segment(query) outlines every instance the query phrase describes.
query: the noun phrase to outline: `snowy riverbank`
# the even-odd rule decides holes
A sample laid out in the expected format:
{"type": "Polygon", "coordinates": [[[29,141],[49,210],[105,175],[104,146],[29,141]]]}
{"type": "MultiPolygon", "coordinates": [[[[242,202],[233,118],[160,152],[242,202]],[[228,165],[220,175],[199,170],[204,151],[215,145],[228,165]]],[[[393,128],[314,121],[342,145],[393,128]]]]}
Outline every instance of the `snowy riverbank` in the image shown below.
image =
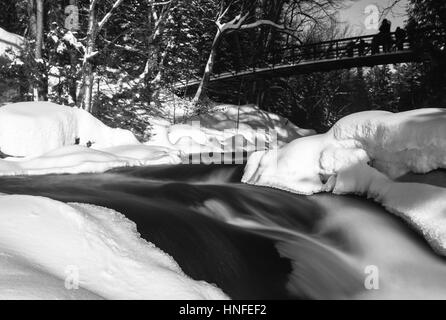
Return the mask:
{"type": "Polygon", "coordinates": [[[117,128],[110,128],[83,110],[46,102],[23,102],[0,107],[0,152],[11,157],[0,159],[0,175],[34,175],[54,173],[67,173],[71,174],[82,173],[102,172],[118,167],[169,164],[179,164],[191,153],[225,153],[262,150],[279,147],[299,137],[314,134],[314,131],[299,128],[280,116],[260,110],[253,106],[238,107],[229,105],[218,107],[211,113],[191,118],[183,124],[172,125],[169,121],[153,120],[153,134],[151,140],[140,143],[130,131],[117,128]]]}
{"type": "Polygon", "coordinates": [[[398,183],[392,180],[409,172],[424,174],[436,169],[446,168],[446,109],[420,109],[396,114],[380,111],[370,111],[354,114],[341,119],[330,131],[325,134],[298,139],[278,150],[260,151],[250,157],[242,181],[249,184],[272,187],[302,194],[312,194],[320,192],[332,192],[336,194],[361,194],[373,199],[384,206],[389,211],[403,218],[424,236],[434,249],[442,255],[446,255],[446,189],[414,183],[398,183]]]}
{"type": "MultiPolygon", "coordinates": [[[[245,118],[235,107],[193,120],[202,120],[200,128],[187,123],[179,125],[162,125],[152,141],[141,144],[130,131],[110,128],[84,111],[48,103],[19,103],[0,108],[0,151],[11,156],[0,160],[1,191],[9,194],[0,194],[0,297],[11,299],[21,298],[88,299],[203,299],[227,298],[225,289],[230,288],[235,295],[239,293],[232,283],[231,267],[249,278],[252,268],[247,269],[241,256],[231,263],[237,244],[229,243],[235,227],[247,230],[250,241],[254,233],[268,239],[267,249],[275,240],[278,252],[290,262],[288,282],[277,292],[316,297],[374,297],[356,288],[367,259],[372,257],[383,265],[384,279],[399,279],[398,285],[391,285],[381,293],[383,297],[416,296],[425,283],[442,295],[444,291],[428,278],[414,289],[406,282],[412,271],[407,269],[401,277],[395,272],[401,259],[410,259],[403,255],[387,261],[377,248],[385,243],[357,231],[365,228],[364,221],[341,219],[341,239],[354,234],[357,241],[367,241],[366,246],[348,240],[349,247],[372,252],[364,256],[339,249],[339,245],[328,247],[325,233],[315,236],[304,226],[308,223],[324,230],[328,226],[320,225],[320,204],[336,221],[339,210],[352,215],[358,206],[369,224],[382,231],[382,221],[394,221],[389,218],[375,218],[373,214],[393,213],[406,221],[426,239],[436,252],[446,255],[446,190],[443,185],[408,182],[396,179],[408,173],[423,174],[446,167],[446,111],[442,109],[423,109],[397,114],[374,111],[354,114],[342,119],[328,133],[316,135],[310,130],[303,130],[278,117],[261,113],[257,119],[249,113],[256,109],[247,106],[245,118]],[[378,201],[386,210],[374,208],[365,200],[326,195],[316,198],[288,195],[277,191],[234,184],[221,189],[211,184],[225,183],[227,175],[234,175],[234,170],[226,168],[204,173],[186,182],[181,182],[181,175],[193,173],[191,167],[173,166],[165,177],[161,167],[144,166],[180,163],[185,152],[221,152],[229,141],[238,136],[242,142],[241,150],[261,150],[250,156],[242,181],[254,185],[266,186],[306,195],[328,192],[338,195],[359,194],[378,201]],[[188,254],[202,256],[209,248],[197,252],[197,238],[213,239],[211,249],[216,251],[209,265],[219,269],[222,249],[227,247],[228,270],[221,272],[226,278],[218,283],[214,282],[213,270],[207,270],[193,280],[181,270],[190,263],[183,253],[184,240],[176,237],[179,233],[192,244],[188,254]],[[25,177],[31,175],[104,172],[117,167],[133,167],[142,176],[122,175],[115,186],[110,183],[119,177],[112,174],[94,175],[25,177]],[[335,265],[337,269],[302,270],[301,248],[308,250],[305,256],[318,265],[335,265]],[[186,229],[173,229],[168,238],[164,225],[172,226],[166,214],[186,229]],[[231,229],[230,236],[221,236],[221,223],[231,229]],[[304,222],[285,222],[295,212],[304,222]],[[211,232],[206,229],[213,220],[220,226],[211,232]],[[142,226],[146,229],[142,240],[136,229],[142,226]],[[312,284],[299,280],[303,271],[312,284]],[[159,249],[152,242],[152,237],[165,246],[159,249]],[[239,210],[249,211],[250,217],[238,215],[239,210]],[[347,295],[338,279],[347,282],[347,295]],[[280,208],[280,217],[269,216],[280,208]],[[65,288],[75,285],[81,289],[73,291],[65,288]],[[148,221],[162,227],[148,227],[148,221]],[[350,221],[355,221],[353,229],[348,228],[350,221]],[[97,207],[78,202],[95,203],[97,207]],[[172,257],[165,253],[171,251],[176,254],[172,257]],[[248,196],[255,191],[258,198],[248,196]],[[340,205],[332,210],[330,204],[340,205]]],[[[441,264],[432,252],[426,253],[402,231],[404,223],[385,229],[386,238],[399,240],[401,246],[428,258],[433,273],[442,278],[441,264]]],[[[277,276],[282,279],[286,272],[277,266],[277,276]]],[[[424,267],[410,260],[420,273],[424,267]]],[[[275,250],[267,256],[280,259],[275,250]]],[[[189,270],[201,269],[195,263],[189,270]]],[[[327,234],[338,231],[334,226],[327,234]]],[[[262,294],[269,291],[267,284],[262,294]]]]}

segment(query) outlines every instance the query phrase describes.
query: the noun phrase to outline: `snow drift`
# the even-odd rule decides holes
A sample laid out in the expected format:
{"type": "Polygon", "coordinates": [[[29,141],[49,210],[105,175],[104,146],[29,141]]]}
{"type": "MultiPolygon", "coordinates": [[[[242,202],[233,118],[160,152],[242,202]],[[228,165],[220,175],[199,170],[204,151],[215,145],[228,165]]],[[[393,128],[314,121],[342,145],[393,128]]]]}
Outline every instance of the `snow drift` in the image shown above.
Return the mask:
{"type": "Polygon", "coordinates": [[[66,204],[46,198],[15,195],[0,195],[0,271],[0,299],[164,299],[226,299],[225,294],[217,288],[203,281],[194,281],[185,275],[173,258],[141,238],[136,230],[136,225],[119,213],[112,210],[91,205],[72,203],[66,204]]]}
{"type": "Polygon", "coordinates": [[[171,125],[170,121],[159,119],[152,119],[152,138],[145,144],[166,146],[188,153],[252,151],[263,150],[271,144],[280,146],[297,138],[315,134],[313,130],[302,129],[294,125],[287,119],[275,114],[260,109],[253,105],[238,106],[232,105],[218,105],[204,114],[188,117],[182,111],[180,119],[185,123],[171,125]]]}
{"type": "Polygon", "coordinates": [[[225,153],[262,150],[286,143],[298,137],[314,134],[314,131],[299,128],[280,116],[263,111],[253,106],[218,106],[207,114],[193,117],[185,124],[171,125],[169,121],[152,119],[153,131],[153,138],[144,144],[140,143],[130,131],[117,128],[110,128],[84,110],[63,106],[48,102],[25,102],[6,105],[0,108],[0,151],[10,157],[0,161],[0,175],[11,175],[65,173],[102,172],[115,167],[169,164],[180,164],[183,153],[225,153]]]}
{"type": "Polygon", "coordinates": [[[196,121],[200,122],[201,126],[208,129],[212,129],[221,131],[226,130],[238,130],[239,133],[249,138],[252,133],[259,129],[276,132],[278,141],[287,143],[297,138],[310,135],[315,134],[315,130],[304,129],[300,128],[285,118],[274,113],[263,110],[254,105],[245,105],[241,106],[231,105],[219,105],[209,112],[198,116],[191,117],[188,122],[196,121]]]}
{"type": "Polygon", "coordinates": [[[165,147],[147,146],[140,143],[130,131],[110,128],[84,110],[62,106],[47,102],[26,102],[7,105],[0,108],[0,149],[3,153],[14,157],[9,157],[0,161],[0,175],[29,175],[59,173],[103,172],[112,168],[127,166],[137,166],[181,163],[180,152],[165,147]]]}
{"type": "Polygon", "coordinates": [[[14,159],[0,160],[0,176],[21,175],[64,174],[91,173],[104,172],[113,168],[121,167],[172,164],[181,164],[181,155],[176,151],[169,150],[165,148],[140,145],[132,145],[111,147],[97,150],[81,146],[73,145],[75,146],[68,146],[57,149],[38,157],[25,159],[14,159]]]}
{"type": "Polygon", "coordinates": [[[367,195],[407,221],[424,235],[434,249],[446,256],[446,189],[414,183],[397,183],[391,180],[409,172],[424,173],[441,168],[446,168],[446,109],[421,109],[396,114],[382,111],[370,111],[354,114],[341,119],[328,133],[298,139],[280,149],[254,153],[249,159],[242,181],[249,184],[273,187],[301,194],[311,194],[319,192],[332,192],[338,194],[350,193],[367,195]]]}
{"type": "Polygon", "coordinates": [[[38,156],[63,146],[73,145],[77,142],[82,145],[92,144],[93,148],[109,147],[118,145],[139,143],[135,137],[130,131],[119,129],[113,129],[105,125],[86,111],[80,109],[63,106],[48,102],[24,102],[6,105],[0,108],[0,150],[7,155],[25,157],[38,156]]]}

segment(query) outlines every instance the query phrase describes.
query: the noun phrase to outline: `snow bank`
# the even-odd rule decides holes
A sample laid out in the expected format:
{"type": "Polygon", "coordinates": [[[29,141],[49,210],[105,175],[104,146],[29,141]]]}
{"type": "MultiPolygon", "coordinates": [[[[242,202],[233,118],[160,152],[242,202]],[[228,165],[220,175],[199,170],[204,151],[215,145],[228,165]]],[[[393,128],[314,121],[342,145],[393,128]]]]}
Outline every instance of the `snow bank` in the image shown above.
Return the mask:
{"type": "Polygon", "coordinates": [[[252,151],[263,150],[271,144],[280,146],[297,138],[315,134],[313,130],[301,129],[284,118],[272,113],[261,110],[253,105],[238,106],[232,105],[221,105],[215,107],[205,114],[189,117],[185,123],[172,125],[168,120],[152,119],[152,138],[145,144],[167,146],[188,153],[252,151]]]}
{"type": "Polygon", "coordinates": [[[278,141],[285,143],[290,142],[297,138],[310,135],[315,134],[314,130],[303,129],[298,127],[285,118],[273,113],[261,109],[254,105],[245,105],[241,106],[231,105],[219,105],[209,112],[201,115],[195,116],[189,119],[189,122],[194,121],[199,121],[201,126],[205,128],[218,130],[222,131],[227,129],[232,130],[237,130],[237,121],[238,123],[238,132],[248,138],[258,129],[262,129],[268,131],[276,131],[278,141]]]}
{"type": "Polygon", "coordinates": [[[377,170],[365,164],[361,163],[345,170],[340,170],[330,183],[332,185],[327,189],[332,191],[335,194],[358,194],[365,195],[370,198],[383,205],[389,212],[393,213],[403,219],[415,229],[422,234],[434,250],[440,254],[446,255],[446,189],[429,185],[417,183],[403,183],[395,182],[377,170]]]}
{"type": "Polygon", "coordinates": [[[130,131],[110,128],[84,110],[62,106],[47,102],[27,102],[12,104],[0,108],[0,150],[5,154],[12,156],[0,161],[0,175],[32,175],[56,173],[71,173],[102,172],[116,167],[170,164],[181,164],[181,155],[179,151],[163,147],[147,146],[139,143],[135,137],[130,131]]]}
{"type": "Polygon", "coordinates": [[[84,110],[76,108],[70,110],[72,110],[76,117],[77,121],[77,136],[80,140],[80,145],[87,145],[88,142],[91,142],[93,148],[97,149],[110,147],[124,145],[134,145],[139,144],[139,142],[131,131],[118,128],[111,128],[102,123],[102,122],[84,110]]]}
{"type": "Polygon", "coordinates": [[[104,172],[113,168],[121,167],[154,165],[167,164],[181,164],[181,155],[176,151],[169,150],[165,148],[155,147],[140,145],[130,145],[105,148],[101,150],[97,150],[81,146],[75,145],[73,146],[68,146],[57,149],[38,157],[25,159],[17,159],[9,158],[5,160],[0,160],[0,176],[11,175],[27,175],[60,174],[95,173],[104,172]]]}
{"type": "Polygon", "coordinates": [[[13,156],[37,156],[66,145],[74,145],[78,138],[81,145],[85,145],[90,142],[94,148],[100,148],[126,144],[138,144],[137,139],[130,131],[110,128],[85,111],[80,109],[57,105],[49,102],[23,102],[7,105],[0,108],[0,150],[4,153],[13,156]]]}
{"type": "Polygon", "coordinates": [[[311,194],[319,192],[331,192],[339,194],[353,193],[367,195],[383,205],[390,211],[402,217],[423,234],[433,247],[439,252],[446,255],[446,189],[414,183],[397,183],[392,180],[409,172],[424,173],[440,168],[446,168],[446,109],[421,109],[396,114],[380,111],[370,111],[354,114],[341,119],[328,133],[298,139],[280,149],[254,153],[249,159],[242,181],[249,184],[273,187],[301,194],[311,194]]]}
{"type": "Polygon", "coordinates": [[[0,267],[0,299],[65,299],[69,298],[78,299],[103,298],[108,299],[227,299],[221,290],[202,281],[195,281],[186,276],[172,258],[151,244],[142,239],[137,232],[135,224],[113,210],[90,205],[73,203],[66,204],[46,198],[14,195],[0,195],[0,267]]]}
{"type": "Polygon", "coordinates": [[[354,114],[341,120],[331,129],[331,133],[335,140],[345,148],[359,148],[367,151],[368,156],[372,159],[374,167],[394,178],[409,172],[426,173],[434,169],[446,167],[446,109],[420,109],[396,114],[380,111],[370,111],[354,114]]]}

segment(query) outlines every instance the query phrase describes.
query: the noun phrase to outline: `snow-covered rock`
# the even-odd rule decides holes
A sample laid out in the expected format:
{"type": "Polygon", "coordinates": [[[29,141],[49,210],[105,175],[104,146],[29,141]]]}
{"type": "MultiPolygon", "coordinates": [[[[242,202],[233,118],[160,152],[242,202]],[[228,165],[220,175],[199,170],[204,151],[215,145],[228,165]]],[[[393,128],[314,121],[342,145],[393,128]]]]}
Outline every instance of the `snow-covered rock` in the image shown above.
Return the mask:
{"type": "Polygon", "coordinates": [[[325,191],[327,187],[326,183],[330,177],[335,177],[338,172],[359,163],[368,163],[391,178],[395,178],[408,172],[425,173],[438,168],[446,168],[446,109],[421,109],[396,114],[380,111],[367,111],[347,116],[334,125],[328,133],[297,139],[279,150],[261,151],[251,156],[243,180],[257,184],[269,185],[291,190],[295,192],[307,194],[325,191]],[[279,187],[277,180],[281,180],[279,187]],[[312,186],[308,187],[310,181],[312,186]]]}
{"type": "Polygon", "coordinates": [[[249,184],[273,187],[301,194],[311,194],[319,192],[332,192],[338,194],[362,194],[380,203],[390,211],[405,219],[424,235],[434,249],[446,256],[446,189],[414,183],[397,183],[392,180],[409,172],[424,173],[441,168],[446,168],[446,109],[421,109],[396,114],[380,111],[370,111],[353,114],[342,119],[327,133],[298,139],[279,149],[256,152],[249,158],[242,181],[249,184]]]}
{"type": "Polygon", "coordinates": [[[382,111],[367,111],[347,116],[334,125],[330,132],[336,141],[346,148],[359,148],[367,151],[368,156],[372,159],[374,167],[394,178],[402,175],[408,172],[423,173],[446,166],[446,109],[419,109],[395,114],[382,111]]]}
{"type": "Polygon", "coordinates": [[[204,114],[188,117],[185,123],[172,125],[168,120],[152,119],[152,138],[145,144],[166,146],[189,153],[226,152],[263,150],[272,145],[283,145],[297,138],[315,134],[314,130],[301,129],[279,115],[262,110],[253,105],[238,106],[232,105],[218,105],[204,114]]]}
{"type": "Polygon", "coordinates": [[[158,147],[139,145],[125,145],[105,148],[98,150],[77,145],[56,149],[38,157],[22,159],[16,158],[9,158],[4,160],[0,160],[0,176],[21,175],[65,174],[90,173],[104,172],[113,168],[121,167],[154,165],[167,164],[180,164],[182,160],[179,152],[174,150],[158,147]]]}
{"type": "Polygon", "coordinates": [[[6,105],[0,108],[0,150],[4,153],[12,156],[31,157],[38,156],[61,147],[75,144],[77,139],[82,146],[91,143],[93,148],[101,148],[127,144],[140,144],[130,131],[110,128],[84,110],[63,106],[48,102],[23,102],[6,105]]]}
{"type": "Polygon", "coordinates": [[[138,145],[139,142],[131,131],[118,128],[110,128],[89,113],[82,109],[72,108],[72,110],[76,116],[77,122],[77,136],[80,140],[80,145],[85,145],[89,142],[93,143],[91,147],[96,149],[116,146],[125,145],[138,145]]]}
{"type": "Polygon", "coordinates": [[[0,149],[3,153],[15,156],[36,156],[65,145],[74,144],[77,136],[77,123],[76,114],[68,107],[45,102],[39,103],[26,102],[22,103],[10,104],[0,108],[0,149]]]}
{"type": "Polygon", "coordinates": [[[185,275],[173,258],[141,238],[137,231],[135,224],[116,211],[96,206],[76,203],[66,204],[46,198],[16,195],[0,195],[0,292],[0,299],[173,299],[227,299],[226,295],[219,289],[203,281],[195,281],[185,275]]]}
{"type": "Polygon", "coordinates": [[[190,118],[188,122],[198,121],[202,127],[221,131],[226,130],[236,130],[241,134],[248,137],[258,129],[262,129],[266,131],[275,131],[279,142],[287,143],[292,141],[297,138],[315,134],[315,130],[303,129],[298,127],[285,118],[274,113],[263,110],[254,105],[244,105],[240,106],[232,105],[218,105],[212,110],[204,114],[196,116],[190,118]]]}
{"type": "Polygon", "coordinates": [[[0,108],[0,151],[9,156],[16,156],[0,160],[0,175],[29,175],[71,173],[103,172],[116,167],[170,164],[181,164],[181,153],[177,150],[164,147],[142,145],[130,131],[117,128],[110,128],[84,110],[59,105],[47,102],[26,102],[7,105],[0,108]]]}

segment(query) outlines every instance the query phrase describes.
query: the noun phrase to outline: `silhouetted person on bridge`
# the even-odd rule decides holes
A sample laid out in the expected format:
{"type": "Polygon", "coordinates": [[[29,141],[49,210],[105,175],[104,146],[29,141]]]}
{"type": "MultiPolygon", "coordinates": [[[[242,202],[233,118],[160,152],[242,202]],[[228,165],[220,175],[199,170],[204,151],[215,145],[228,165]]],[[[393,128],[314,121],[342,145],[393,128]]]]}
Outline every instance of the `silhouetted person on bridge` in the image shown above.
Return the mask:
{"type": "Polygon", "coordinates": [[[371,51],[372,55],[374,54],[378,54],[380,53],[380,49],[381,35],[379,34],[377,34],[373,36],[371,46],[371,51]]]}
{"type": "Polygon", "coordinates": [[[346,49],[346,54],[348,57],[352,57],[354,56],[354,52],[355,44],[353,41],[351,41],[347,44],[346,49]]]}
{"type": "Polygon", "coordinates": [[[381,42],[383,46],[383,51],[385,52],[389,52],[391,48],[392,44],[391,29],[391,22],[384,18],[379,29],[379,34],[381,42]]]}
{"type": "Polygon", "coordinates": [[[404,50],[404,42],[406,39],[406,37],[407,35],[405,30],[399,27],[398,26],[395,32],[396,46],[397,50],[404,50]]]}
{"type": "Polygon", "coordinates": [[[363,56],[365,52],[366,44],[364,40],[362,39],[361,39],[358,44],[357,46],[358,50],[358,54],[359,56],[363,56]]]}

